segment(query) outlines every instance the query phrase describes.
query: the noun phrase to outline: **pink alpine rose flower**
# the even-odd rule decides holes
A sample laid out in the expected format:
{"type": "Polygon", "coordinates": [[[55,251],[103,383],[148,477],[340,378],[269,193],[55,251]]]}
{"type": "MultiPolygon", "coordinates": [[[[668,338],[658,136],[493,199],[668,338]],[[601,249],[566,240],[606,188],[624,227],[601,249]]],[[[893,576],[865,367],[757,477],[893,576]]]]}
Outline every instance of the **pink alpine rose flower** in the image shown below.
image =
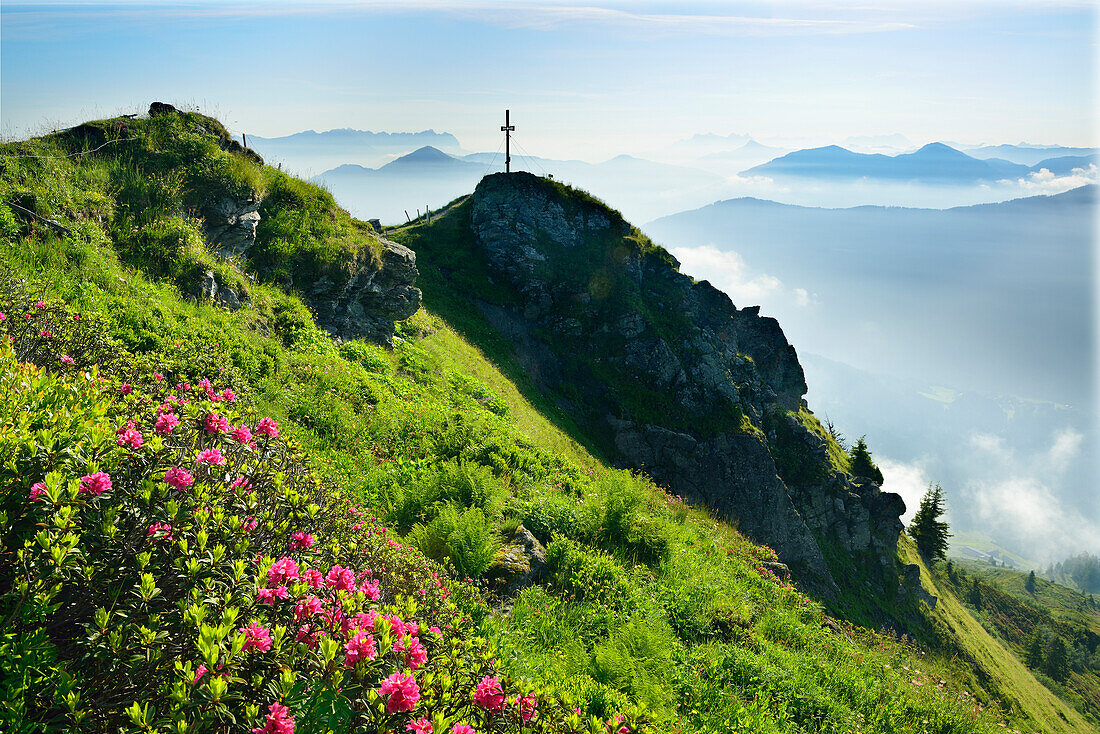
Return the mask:
{"type": "Polygon", "coordinates": [[[47,493],[46,485],[42,482],[38,482],[31,485],[29,499],[32,501],[36,501],[47,493]]]}
{"type": "Polygon", "coordinates": [[[349,591],[355,589],[355,576],[354,572],[339,565],[334,565],[330,570],[325,579],[327,586],[338,590],[345,590],[349,591]]]}
{"type": "Polygon", "coordinates": [[[144,442],[143,438],[138,431],[131,429],[126,429],[120,434],[116,442],[118,446],[123,446],[135,450],[141,447],[144,442]]]}
{"type": "Polygon", "coordinates": [[[311,568],[306,570],[303,575],[310,588],[319,589],[323,586],[324,578],[320,571],[311,568]]]}
{"type": "Polygon", "coordinates": [[[393,673],[383,681],[377,692],[380,696],[387,697],[386,706],[387,713],[393,713],[399,711],[412,711],[420,699],[420,690],[411,674],[393,673]]]}
{"type": "Polygon", "coordinates": [[[209,413],[204,420],[204,429],[207,433],[216,434],[221,434],[229,431],[228,419],[215,413],[209,413]]]}
{"type": "Polygon", "coordinates": [[[295,621],[299,623],[320,614],[324,607],[322,600],[314,596],[308,596],[296,604],[294,615],[295,621]]]}
{"type": "Polygon", "coordinates": [[[505,698],[499,680],[499,676],[486,676],[478,683],[474,696],[475,702],[483,708],[490,711],[503,711],[505,698]]]}
{"type": "Polygon", "coordinates": [[[267,572],[267,581],[269,586],[296,580],[299,578],[299,566],[294,560],[288,557],[284,557],[271,565],[267,572]]]}
{"type": "Polygon", "coordinates": [[[206,464],[222,466],[226,464],[226,460],[219,448],[213,448],[204,450],[198,453],[195,458],[195,462],[201,464],[206,463],[206,464]]]}
{"type": "Polygon", "coordinates": [[[251,649],[256,649],[262,652],[266,652],[270,650],[272,646],[272,642],[269,630],[258,623],[253,623],[247,627],[241,627],[238,631],[245,634],[246,638],[242,651],[247,651],[251,649]]]}
{"type": "Polygon", "coordinates": [[[466,724],[456,724],[452,729],[452,734],[477,734],[476,730],[473,727],[466,724]]]}
{"type": "Polygon", "coordinates": [[[311,534],[303,532],[296,532],[291,536],[290,547],[291,550],[302,550],[310,548],[314,544],[315,540],[311,534]]]}
{"type": "Polygon", "coordinates": [[[208,670],[208,669],[204,664],[200,664],[196,669],[193,679],[192,684],[193,685],[197,684],[202,678],[208,670]]]}
{"type": "Polygon", "coordinates": [[[275,420],[270,418],[264,418],[259,421],[255,430],[255,433],[273,438],[277,438],[279,435],[277,424],[275,420]]]}
{"type": "Polygon", "coordinates": [[[373,636],[359,630],[345,646],[346,650],[344,664],[345,667],[352,667],[361,660],[368,659],[374,659],[377,653],[373,636]]]}
{"type": "Polygon", "coordinates": [[[171,467],[165,472],[164,481],[178,491],[183,491],[191,487],[194,482],[194,477],[185,469],[178,467],[171,467]]]}
{"type": "Polygon", "coordinates": [[[37,309],[41,310],[46,308],[46,304],[43,300],[39,300],[34,304],[37,309]]]}
{"type": "Polygon", "coordinates": [[[155,423],[155,431],[161,435],[166,435],[172,432],[180,423],[179,419],[172,413],[166,412],[158,417],[155,423]]]}
{"type": "Polygon", "coordinates": [[[160,540],[173,540],[172,528],[171,524],[156,522],[149,526],[147,531],[146,538],[151,540],[154,543],[160,540]]]}
{"type": "Polygon", "coordinates": [[[252,434],[249,428],[244,425],[235,427],[232,431],[231,436],[233,440],[240,444],[247,444],[252,438],[252,434]]]}
{"type": "Polygon", "coordinates": [[[132,393],[132,386],[128,383],[123,383],[120,388],[120,393],[125,396],[132,393]]]}
{"type": "Polygon", "coordinates": [[[406,730],[412,734],[432,734],[433,730],[432,725],[425,716],[419,719],[410,721],[406,726],[406,730]]]}
{"type": "Polygon", "coordinates": [[[290,710],[285,706],[274,701],[269,707],[269,713],[266,719],[264,727],[252,728],[252,734],[294,734],[295,721],[294,717],[288,715],[290,710]]]}
{"type": "Polygon", "coordinates": [[[80,479],[80,486],[79,493],[89,493],[94,496],[98,496],[111,489],[112,485],[110,476],[104,472],[98,472],[90,475],[86,475],[80,479]]]}
{"type": "Polygon", "coordinates": [[[75,363],[74,359],[67,355],[62,355],[60,358],[60,362],[63,364],[70,365],[75,363]]]}

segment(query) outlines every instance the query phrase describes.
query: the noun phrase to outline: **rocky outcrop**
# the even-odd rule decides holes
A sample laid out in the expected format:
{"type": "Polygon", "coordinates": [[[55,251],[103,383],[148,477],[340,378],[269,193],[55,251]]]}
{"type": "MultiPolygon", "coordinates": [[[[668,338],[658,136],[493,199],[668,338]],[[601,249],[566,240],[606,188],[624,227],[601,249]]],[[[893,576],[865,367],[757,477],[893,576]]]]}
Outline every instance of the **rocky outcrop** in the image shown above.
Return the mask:
{"type": "Polygon", "coordinates": [[[331,333],[344,339],[366,338],[373,341],[392,344],[393,322],[407,318],[416,312],[421,302],[421,291],[413,285],[417,276],[414,252],[405,246],[382,239],[381,266],[376,268],[362,267],[351,277],[339,280],[324,274],[305,294],[314,311],[317,324],[331,333]]]}
{"type": "MultiPolygon", "coordinates": [[[[416,312],[421,302],[421,291],[414,286],[417,275],[414,252],[407,247],[379,237],[381,252],[380,263],[373,261],[366,253],[348,268],[334,269],[308,284],[299,284],[299,289],[313,310],[317,324],[335,336],[348,340],[360,338],[391,345],[395,321],[407,318],[416,312]]],[[[245,259],[256,242],[258,224],[261,220],[260,203],[252,200],[238,201],[226,198],[213,205],[205,216],[206,237],[212,248],[223,258],[245,259]]],[[[208,272],[198,288],[199,298],[223,303],[233,310],[241,306],[237,294],[233,289],[219,288],[212,272],[208,272]]]]}
{"type": "Polygon", "coordinates": [[[255,244],[257,227],[261,218],[258,212],[259,203],[254,201],[239,202],[226,197],[212,206],[205,217],[206,239],[220,256],[228,258],[241,258],[255,244]]]}
{"type": "Polygon", "coordinates": [[[540,388],[551,395],[581,425],[591,441],[624,466],[641,469],[675,493],[704,504],[736,522],[744,533],[773,547],[796,576],[830,596],[838,590],[822,550],[855,556],[879,569],[891,569],[904,503],[867,480],[854,480],[831,465],[825,440],[804,424],[806,381],[796,354],[775,319],[761,316],[758,307],[738,308],[720,290],[679,273],[676,260],[625,222],[621,216],[581,193],[526,173],[492,175],[482,180],[466,208],[471,236],[494,284],[505,284],[516,294],[512,301],[474,299],[491,325],[513,345],[516,358],[540,388]]]}

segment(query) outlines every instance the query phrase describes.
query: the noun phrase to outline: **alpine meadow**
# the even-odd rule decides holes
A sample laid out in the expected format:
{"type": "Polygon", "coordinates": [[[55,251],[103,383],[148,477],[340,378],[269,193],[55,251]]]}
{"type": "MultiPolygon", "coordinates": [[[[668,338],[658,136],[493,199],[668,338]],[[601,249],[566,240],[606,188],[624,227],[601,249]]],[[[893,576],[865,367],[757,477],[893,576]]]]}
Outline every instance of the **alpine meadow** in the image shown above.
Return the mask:
{"type": "Polygon", "coordinates": [[[0,180],[0,732],[320,734],[666,734],[1072,734],[1100,730],[1100,500],[1097,491],[1097,215],[1096,8],[1071,2],[962,4],[531,2],[105,3],[4,3],[0,180]]]}

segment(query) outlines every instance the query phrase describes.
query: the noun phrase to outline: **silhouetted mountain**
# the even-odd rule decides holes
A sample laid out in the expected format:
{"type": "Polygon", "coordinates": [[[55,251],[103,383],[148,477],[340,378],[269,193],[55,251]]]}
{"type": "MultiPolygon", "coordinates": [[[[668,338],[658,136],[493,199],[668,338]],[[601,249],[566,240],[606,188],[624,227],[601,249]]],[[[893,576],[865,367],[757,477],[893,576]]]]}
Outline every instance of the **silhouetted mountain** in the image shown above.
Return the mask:
{"type": "Polygon", "coordinates": [[[459,141],[450,133],[427,130],[416,132],[375,132],[344,128],[320,132],[309,130],[282,137],[268,138],[248,134],[248,145],[274,164],[282,163],[285,168],[306,173],[314,173],[346,163],[357,163],[366,166],[379,166],[394,157],[425,146],[431,146],[439,150],[460,153],[459,141]]]}
{"type": "Polygon", "coordinates": [[[1083,156],[1092,155],[1098,152],[1096,148],[1078,148],[1055,145],[1044,146],[1021,143],[1017,145],[980,146],[963,148],[969,156],[981,159],[998,158],[1025,165],[1032,166],[1046,159],[1067,156],[1083,156]]]}
{"type": "MultiPolygon", "coordinates": [[[[364,218],[380,218],[387,223],[404,222],[406,211],[410,214],[425,205],[436,208],[471,190],[484,175],[504,170],[504,154],[478,153],[456,158],[429,145],[375,169],[345,165],[320,174],[314,180],[324,183],[350,212],[364,218]]],[[[698,169],[675,166],[623,155],[598,164],[513,155],[511,170],[552,175],[556,180],[582,187],[630,216],[648,218],[712,200],[724,194],[722,177],[698,169]]]]}
{"type": "Polygon", "coordinates": [[[857,153],[835,145],[792,152],[765,164],[748,169],[744,174],[832,179],[858,179],[863,178],[932,183],[970,183],[978,181],[991,181],[1025,175],[1028,171],[1028,167],[1004,161],[979,160],[941,143],[931,143],[914,152],[895,156],[857,153]]]}
{"type": "Polygon", "coordinates": [[[1077,156],[1064,156],[1046,159],[1038,163],[1032,167],[1032,171],[1039,171],[1045,169],[1056,175],[1068,175],[1077,169],[1088,169],[1090,165],[1097,164],[1100,160],[1100,155],[1094,154],[1089,155],[1077,156]]]}

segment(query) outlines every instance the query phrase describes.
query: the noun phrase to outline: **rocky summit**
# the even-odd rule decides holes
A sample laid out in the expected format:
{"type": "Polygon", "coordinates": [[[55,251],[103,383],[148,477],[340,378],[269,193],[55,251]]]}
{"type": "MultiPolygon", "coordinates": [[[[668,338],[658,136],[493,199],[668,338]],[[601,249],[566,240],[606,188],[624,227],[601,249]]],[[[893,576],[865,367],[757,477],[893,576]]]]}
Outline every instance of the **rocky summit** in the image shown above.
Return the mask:
{"type": "Polygon", "coordinates": [[[587,439],[614,462],[646,473],[673,493],[707,506],[753,538],[772,546],[797,577],[831,597],[855,577],[894,597],[903,577],[894,559],[904,505],[899,495],[885,492],[871,479],[849,476],[842,451],[805,406],[806,381],[796,353],[775,319],[760,315],[758,306],[739,308],[711,284],[680,273],[678,261],[601,202],[563,185],[525,173],[486,176],[469,199],[452,208],[444,218],[406,241],[441,267],[441,278],[471,283],[464,294],[491,327],[509,342],[514,357],[535,384],[580,425],[587,439]],[[468,255],[464,262],[437,251],[442,247],[463,249],[468,255]]]}

